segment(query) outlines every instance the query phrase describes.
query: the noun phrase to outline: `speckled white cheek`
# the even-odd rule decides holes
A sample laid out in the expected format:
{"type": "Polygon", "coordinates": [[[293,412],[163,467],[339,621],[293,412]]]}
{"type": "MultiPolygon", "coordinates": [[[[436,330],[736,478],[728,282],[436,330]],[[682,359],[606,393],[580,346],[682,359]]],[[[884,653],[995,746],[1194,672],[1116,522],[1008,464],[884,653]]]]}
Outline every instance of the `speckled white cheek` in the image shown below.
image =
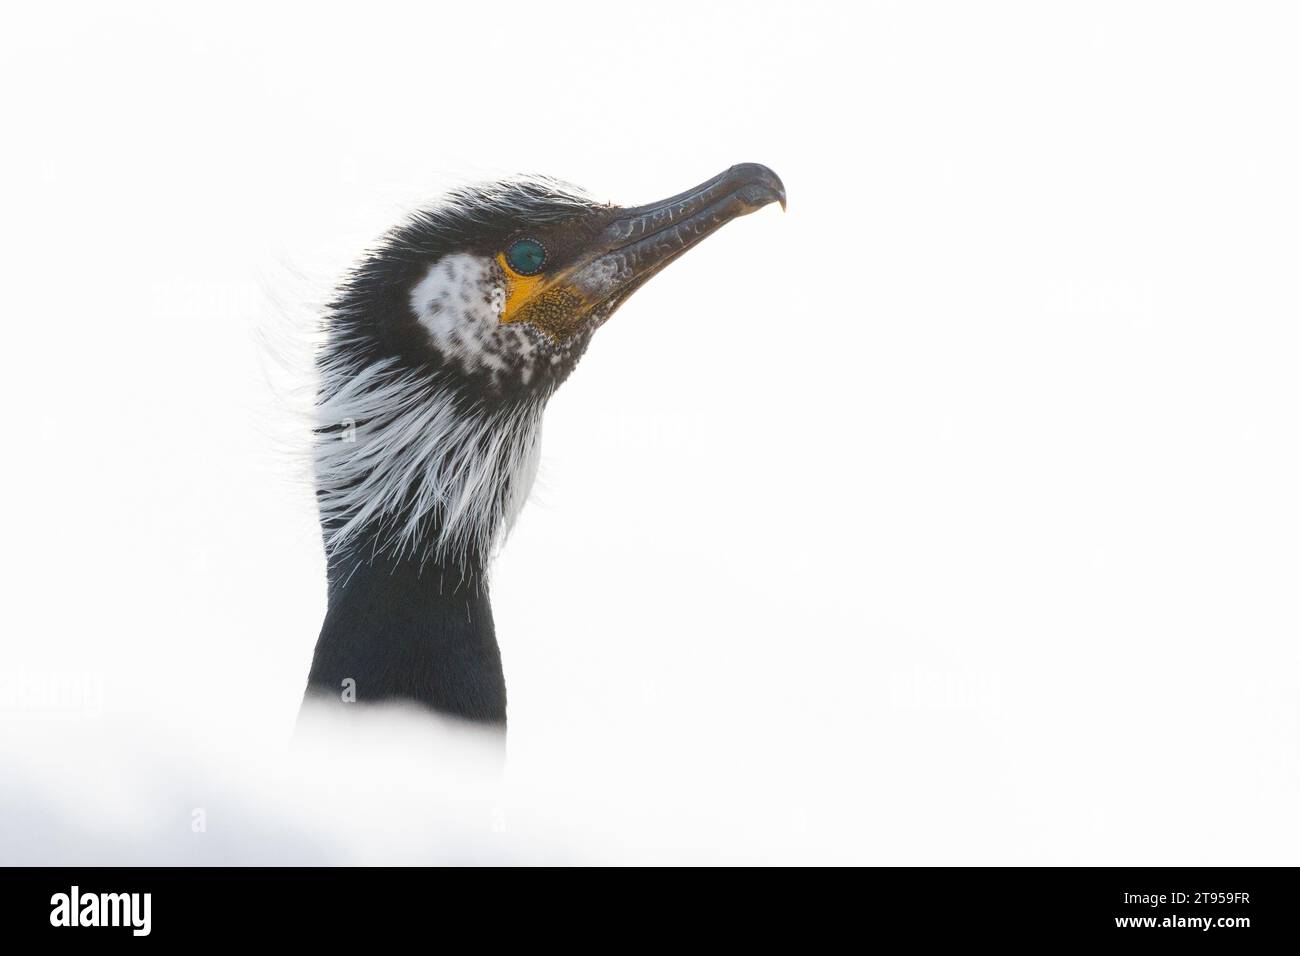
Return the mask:
{"type": "Polygon", "coordinates": [[[457,356],[472,364],[483,364],[489,354],[491,341],[499,324],[504,301],[504,291],[490,260],[464,253],[446,255],[432,265],[425,277],[412,291],[410,302],[416,317],[429,334],[434,345],[447,354],[457,356]]]}
{"type": "Polygon", "coordinates": [[[522,328],[501,325],[506,294],[500,269],[492,260],[464,253],[455,253],[443,257],[431,266],[425,277],[411,292],[411,306],[418,320],[429,334],[432,344],[445,355],[457,360],[469,372],[486,371],[500,376],[514,366],[526,382],[530,377],[534,342],[522,328]]]}
{"type": "Polygon", "coordinates": [[[443,257],[431,265],[426,275],[413,289],[410,296],[411,308],[437,350],[470,372],[487,372],[503,383],[506,376],[514,375],[522,385],[529,385],[540,370],[536,364],[549,359],[549,368],[555,368],[565,360],[566,352],[547,347],[544,334],[525,323],[501,324],[506,297],[505,279],[499,266],[491,259],[464,253],[454,253],[443,257]]]}

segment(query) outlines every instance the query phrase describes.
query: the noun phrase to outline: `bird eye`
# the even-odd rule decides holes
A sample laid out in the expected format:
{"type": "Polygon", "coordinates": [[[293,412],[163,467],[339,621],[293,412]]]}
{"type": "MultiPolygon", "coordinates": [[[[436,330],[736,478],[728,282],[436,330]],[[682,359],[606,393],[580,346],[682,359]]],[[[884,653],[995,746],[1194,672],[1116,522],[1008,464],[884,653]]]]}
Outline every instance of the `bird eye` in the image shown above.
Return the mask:
{"type": "Polygon", "coordinates": [[[512,270],[521,275],[533,275],[541,271],[546,261],[546,251],[540,242],[530,238],[521,238],[512,243],[508,248],[505,254],[506,260],[512,270]]]}

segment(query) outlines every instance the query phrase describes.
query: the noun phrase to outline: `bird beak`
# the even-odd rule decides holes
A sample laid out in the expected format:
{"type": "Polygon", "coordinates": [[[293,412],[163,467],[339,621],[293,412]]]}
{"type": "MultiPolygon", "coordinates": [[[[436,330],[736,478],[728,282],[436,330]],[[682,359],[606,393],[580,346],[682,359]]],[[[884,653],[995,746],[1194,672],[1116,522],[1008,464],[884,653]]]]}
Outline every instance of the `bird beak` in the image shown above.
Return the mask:
{"type": "Polygon", "coordinates": [[[739,164],[692,189],[659,202],[634,208],[614,210],[573,260],[553,276],[513,280],[508,291],[502,322],[528,321],[558,342],[569,338],[591,319],[601,324],[633,292],[664,267],[731,220],[775,202],[786,205],[785,187],[773,170],[758,164],[739,164]]]}
{"type": "Polygon", "coordinates": [[[590,254],[570,272],[569,283],[590,302],[608,303],[615,307],[653,275],[732,219],[749,214],[775,201],[786,208],[786,193],[782,181],[771,169],[759,164],[739,164],[692,189],[656,203],[620,211],[604,228],[592,245],[590,254]]]}

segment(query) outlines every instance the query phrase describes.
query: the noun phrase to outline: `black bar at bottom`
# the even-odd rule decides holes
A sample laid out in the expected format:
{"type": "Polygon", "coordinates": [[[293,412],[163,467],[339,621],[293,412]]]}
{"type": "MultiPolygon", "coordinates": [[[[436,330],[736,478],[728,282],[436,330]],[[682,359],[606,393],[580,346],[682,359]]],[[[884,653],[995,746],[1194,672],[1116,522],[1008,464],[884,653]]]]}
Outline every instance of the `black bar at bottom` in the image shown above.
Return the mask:
{"type": "Polygon", "coordinates": [[[601,877],[599,893],[579,873],[539,882],[526,874],[503,879],[472,870],[347,868],[328,869],[268,868],[13,868],[0,871],[0,918],[8,936],[55,943],[61,935],[94,944],[110,939],[205,943],[256,941],[271,933],[299,943],[331,944],[412,935],[434,946],[449,945],[464,932],[495,938],[506,925],[551,943],[587,936],[617,945],[616,931],[642,940],[733,939],[740,935],[803,932],[809,942],[832,930],[866,940],[902,933],[912,941],[1135,941],[1211,939],[1223,945],[1289,940],[1296,936],[1293,869],[1011,869],[873,869],[819,873],[683,873],[601,877]]]}

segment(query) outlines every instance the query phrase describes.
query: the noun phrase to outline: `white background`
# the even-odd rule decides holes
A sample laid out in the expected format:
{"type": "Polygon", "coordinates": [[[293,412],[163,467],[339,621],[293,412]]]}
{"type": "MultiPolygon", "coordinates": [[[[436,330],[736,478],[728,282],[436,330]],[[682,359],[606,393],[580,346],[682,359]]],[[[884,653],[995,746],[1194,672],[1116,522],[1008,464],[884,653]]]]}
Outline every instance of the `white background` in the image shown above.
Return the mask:
{"type": "Polygon", "coordinates": [[[571,4],[549,3],[42,7],[11,15],[0,39],[4,293],[4,607],[0,654],[0,857],[9,862],[512,860],[783,860],[897,863],[1296,863],[1300,777],[1300,442],[1299,24],[1287,4],[571,4]],[[452,771],[417,746],[387,768],[337,761],[325,774],[348,828],[314,814],[319,777],[287,773],[285,751],[325,601],[312,501],[291,447],[300,425],[277,394],[268,352],[379,232],[453,181],[544,171],[627,205],[665,197],[743,160],[767,163],[785,179],[790,203],[732,224],[639,292],[606,327],[548,412],[541,484],[494,571],[494,603],[510,693],[509,766],[484,823],[477,804],[445,812],[452,771]],[[194,807],[208,808],[209,831],[192,833],[194,807]]]}

